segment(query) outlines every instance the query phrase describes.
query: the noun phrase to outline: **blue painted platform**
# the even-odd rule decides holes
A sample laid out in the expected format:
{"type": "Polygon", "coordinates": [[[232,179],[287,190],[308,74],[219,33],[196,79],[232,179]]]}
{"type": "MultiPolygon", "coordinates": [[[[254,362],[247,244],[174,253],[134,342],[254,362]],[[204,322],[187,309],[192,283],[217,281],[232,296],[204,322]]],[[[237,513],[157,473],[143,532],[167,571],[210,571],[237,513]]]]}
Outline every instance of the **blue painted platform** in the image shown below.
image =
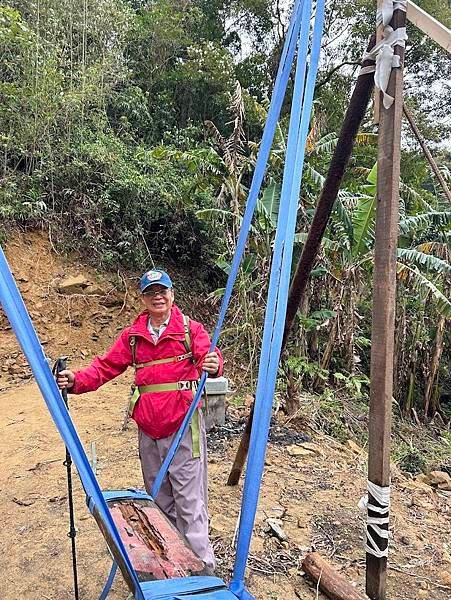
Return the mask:
{"type": "Polygon", "coordinates": [[[141,582],[141,589],[146,600],[236,600],[236,596],[229,590],[221,579],[216,577],[202,576],[200,577],[191,577],[159,581],[141,582]]]}

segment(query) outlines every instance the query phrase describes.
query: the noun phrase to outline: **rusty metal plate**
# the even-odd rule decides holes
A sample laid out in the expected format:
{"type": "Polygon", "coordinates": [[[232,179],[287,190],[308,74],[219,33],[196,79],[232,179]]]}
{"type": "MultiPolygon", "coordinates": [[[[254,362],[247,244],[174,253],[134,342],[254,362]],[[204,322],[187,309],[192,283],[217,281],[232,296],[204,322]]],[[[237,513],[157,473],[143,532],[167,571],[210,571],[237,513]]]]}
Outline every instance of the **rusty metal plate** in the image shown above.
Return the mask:
{"type": "Polygon", "coordinates": [[[152,500],[140,499],[118,499],[108,501],[108,505],[128,555],[140,581],[149,581],[201,575],[205,574],[205,565],[192,551],[184,538],[152,500]]]}

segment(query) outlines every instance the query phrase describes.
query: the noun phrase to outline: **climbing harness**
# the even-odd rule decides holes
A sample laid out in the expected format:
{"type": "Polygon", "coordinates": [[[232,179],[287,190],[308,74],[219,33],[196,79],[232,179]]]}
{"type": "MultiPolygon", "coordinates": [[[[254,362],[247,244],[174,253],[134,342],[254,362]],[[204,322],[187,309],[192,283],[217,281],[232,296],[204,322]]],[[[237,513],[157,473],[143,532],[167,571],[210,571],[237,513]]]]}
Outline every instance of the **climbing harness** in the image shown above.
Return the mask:
{"type": "MultiPolygon", "coordinates": [[[[315,84],[324,18],[324,0],[317,0],[313,28],[311,36],[312,0],[295,0],[294,6],[283,50],[241,227],[217,323],[212,336],[211,352],[216,346],[229,304],[246,243],[288,82],[294,57],[297,50],[297,62],[285,165],[266,310],[261,355],[248,462],[244,488],[233,578],[228,588],[221,579],[207,576],[184,577],[159,581],[140,581],[128,554],[108,506],[114,497],[123,497],[124,491],[106,492],[102,494],[72,422],[49,369],[43,351],[3,254],[0,252],[0,300],[29,362],[53,419],[71,454],[82,481],[90,508],[97,520],[115,560],[136,600],[168,600],[181,597],[201,598],[213,600],[253,599],[244,584],[244,576],[257,505],[262,475],[285,317],[295,228],[302,170],[315,84]],[[310,59],[307,73],[307,60],[310,45],[310,59]]],[[[157,495],[178,447],[198,407],[207,376],[205,371],[201,377],[192,402],[170,448],[147,499],[151,502],[157,495]]],[[[111,585],[114,569],[114,564],[107,583],[111,585]]],[[[109,590],[106,585],[101,598],[105,598],[109,590]]]]}
{"type": "Polygon", "coordinates": [[[129,338],[129,343],[132,354],[132,365],[135,370],[151,366],[158,364],[163,364],[177,362],[187,359],[193,359],[191,344],[191,337],[189,323],[189,317],[183,314],[184,332],[184,339],[182,342],[187,353],[181,355],[158,359],[142,363],[136,363],[136,348],[138,336],[132,334],[129,338]]]}
{"type": "Polygon", "coordinates": [[[140,394],[145,393],[159,392],[174,391],[195,391],[197,387],[198,380],[186,380],[182,381],[167,383],[154,384],[139,386],[137,386],[140,394]]]}
{"type": "MultiPolygon", "coordinates": [[[[137,363],[136,360],[137,341],[139,336],[131,335],[129,338],[129,343],[132,355],[132,365],[136,371],[142,368],[149,367],[156,365],[175,363],[190,359],[194,362],[194,358],[192,352],[192,344],[189,323],[189,317],[183,314],[184,332],[184,338],[182,342],[186,350],[185,354],[165,358],[157,359],[142,363],[137,363]]],[[[189,391],[196,392],[198,385],[198,379],[194,380],[186,380],[137,386],[137,385],[132,386],[132,391],[128,405],[128,413],[131,417],[135,408],[142,394],[146,393],[150,393],[174,391],[189,391]]],[[[192,449],[192,454],[193,458],[200,458],[200,417],[197,411],[191,421],[192,449]]],[[[205,399],[205,407],[207,403],[205,399]]]]}
{"type": "Polygon", "coordinates": [[[167,358],[157,359],[143,363],[133,364],[135,370],[159,364],[167,364],[177,362],[188,359],[192,357],[192,353],[191,352],[184,354],[167,358]]]}
{"type": "MultiPolygon", "coordinates": [[[[143,368],[159,364],[168,364],[189,359],[193,360],[191,337],[189,323],[189,317],[183,314],[184,332],[184,337],[183,344],[186,350],[185,354],[164,358],[153,360],[142,363],[136,363],[136,347],[139,336],[133,335],[129,336],[129,343],[132,355],[132,365],[135,371],[135,376],[137,370],[143,368]]],[[[195,381],[186,381],[172,382],[161,384],[154,384],[143,386],[139,386],[133,385],[128,405],[128,415],[132,416],[135,407],[142,393],[173,391],[186,391],[191,390],[195,392],[197,388],[197,380],[195,381]]]]}

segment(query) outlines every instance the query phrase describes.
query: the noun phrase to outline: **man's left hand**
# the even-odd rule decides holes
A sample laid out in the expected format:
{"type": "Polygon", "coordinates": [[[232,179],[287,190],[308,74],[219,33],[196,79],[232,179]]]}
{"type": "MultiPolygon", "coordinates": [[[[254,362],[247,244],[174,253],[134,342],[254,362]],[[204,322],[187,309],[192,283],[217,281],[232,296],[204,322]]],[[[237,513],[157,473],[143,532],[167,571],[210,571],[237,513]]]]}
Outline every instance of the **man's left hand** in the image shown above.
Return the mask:
{"type": "Polygon", "coordinates": [[[211,375],[217,375],[219,368],[219,358],[217,352],[211,352],[206,354],[204,361],[202,365],[202,369],[211,375]]]}

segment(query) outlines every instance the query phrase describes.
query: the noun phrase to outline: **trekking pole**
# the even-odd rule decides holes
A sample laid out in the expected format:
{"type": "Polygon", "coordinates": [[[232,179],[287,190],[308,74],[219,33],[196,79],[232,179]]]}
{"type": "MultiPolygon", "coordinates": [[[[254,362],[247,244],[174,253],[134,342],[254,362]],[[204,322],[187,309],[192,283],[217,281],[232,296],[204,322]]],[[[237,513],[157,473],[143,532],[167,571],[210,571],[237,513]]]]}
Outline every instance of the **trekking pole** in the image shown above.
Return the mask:
{"type": "MultiPolygon", "coordinates": [[[[63,464],[66,468],[67,474],[68,500],[69,510],[70,529],[68,535],[71,540],[72,552],[73,574],[75,600],[79,600],[77,564],[76,553],[76,534],[73,499],[72,476],[72,459],[69,451],[66,446],[66,455],[63,464]]],[[[53,370],[53,373],[56,378],[59,373],[67,368],[67,361],[68,357],[59,357],[55,363],[53,370]]],[[[68,410],[69,410],[67,389],[65,388],[61,390],[61,394],[68,410]]]]}

